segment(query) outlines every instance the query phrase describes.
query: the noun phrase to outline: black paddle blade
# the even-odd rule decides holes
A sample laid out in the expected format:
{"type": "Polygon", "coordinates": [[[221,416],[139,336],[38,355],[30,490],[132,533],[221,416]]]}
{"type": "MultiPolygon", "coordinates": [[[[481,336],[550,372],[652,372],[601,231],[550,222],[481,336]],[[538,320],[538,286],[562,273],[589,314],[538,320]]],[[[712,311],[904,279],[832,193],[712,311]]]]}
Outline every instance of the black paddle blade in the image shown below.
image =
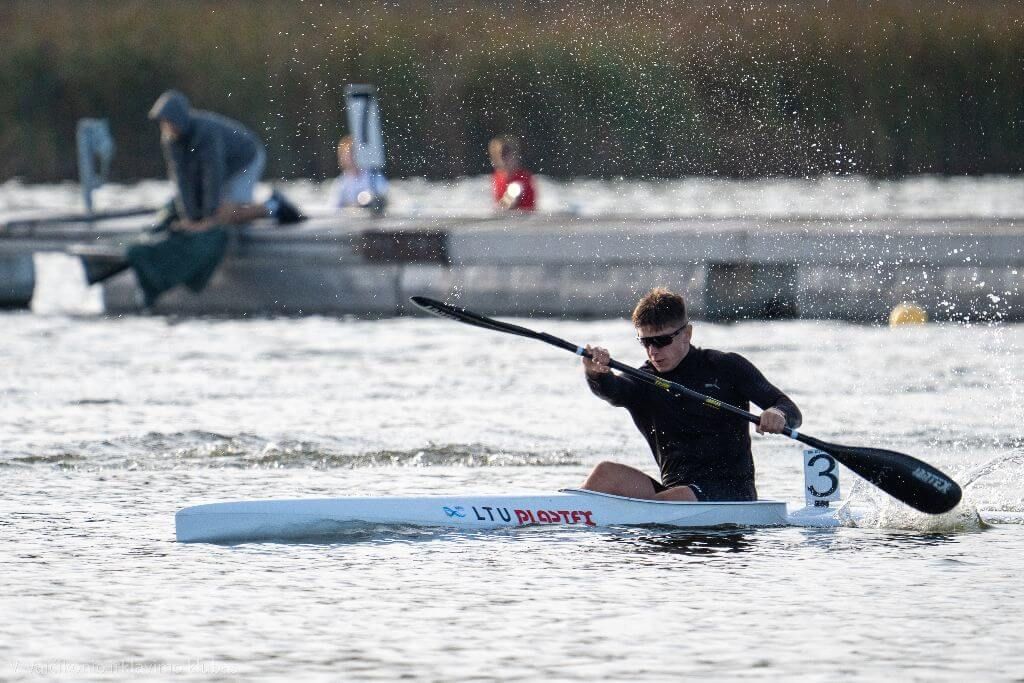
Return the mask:
{"type": "Polygon", "coordinates": [[[951,478],[936,468],[914,457],[897,452],[874,448],[852,447],[828,443],[800,435],[799,440],[832,455],[839,462],[857,474],[895,498],[920,511],[931,514],[941,514],[949,511],[958,505],[962,497],[961,487],[951,478]]]}
{"type": "Polygon", "coordinates": [[[454,320],[493,331],[502,332],[532,338],[539,338],[539,333],[522,327],[494,320],[459,307],[453,306],[424,296],[413,296],[409,300],[419,308],[433,315],[454,320]]]}

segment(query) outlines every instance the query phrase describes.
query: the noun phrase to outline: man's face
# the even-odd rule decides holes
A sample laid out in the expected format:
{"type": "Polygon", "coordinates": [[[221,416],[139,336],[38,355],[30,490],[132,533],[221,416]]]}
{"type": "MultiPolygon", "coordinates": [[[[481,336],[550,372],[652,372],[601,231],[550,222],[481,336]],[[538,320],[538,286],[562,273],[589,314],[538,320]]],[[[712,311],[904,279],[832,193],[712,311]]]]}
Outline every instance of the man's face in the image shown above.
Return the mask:
{"type": "Polygon", "coordinates": [[[173,142],[177,140],[180,135],[180,131],[177,126],[165,119],[161,119],[159,123],[162,139],[173,142]]]}
{"type": "Polygon", "coordinates": [[[648,358],[656,370],[660,372],[667,372],[673,370],[679,364],[689,351],[692,334],[692,324],[673,323],[662,327],[646,326],[637,327],[637,334],[641,339],[674,335],[668,345],[659,347],[648,339],[648,343],[644,343],[648,358]]]}
{"type": "Polygon", "coordinates": [[[499,141],[493,141],[489,143],[489,148],[488,148],[490,160],[493,168],[500,170],[505,168],[505,161],[503,153],[503,144],[499,141]]]}
{"type": "Polygon", "coordinates": [[[354,172],[357,170],[351,144],[343,144],[338,147],[338,154],[339,166],[343,171],[354,172]]]}

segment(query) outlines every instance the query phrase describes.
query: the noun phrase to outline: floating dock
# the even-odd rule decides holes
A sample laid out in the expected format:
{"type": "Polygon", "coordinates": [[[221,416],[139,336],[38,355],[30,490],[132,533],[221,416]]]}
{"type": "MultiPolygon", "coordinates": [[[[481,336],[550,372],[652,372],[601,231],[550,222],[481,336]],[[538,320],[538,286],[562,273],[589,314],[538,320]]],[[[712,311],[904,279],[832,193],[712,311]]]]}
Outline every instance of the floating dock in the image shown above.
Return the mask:
{"type": "MultiPolygon", "coordinates": [[[[498,216],[490,218],[380,218],[341,214],[312,219],[291,229],[258,223],[235,230],[227,257],[205,291],[197,295],[183,289],[162,296],[154,312],[181,315],[333,315],[388,316],[412,313],[407,297],[417,294],[443,299],[454,296],[474,309],[497,315],[589,317],[623,316],[651,286],[663,285],[685,293],[695,317],[710,320],[811,318],[882,321],[897,303],[914,300],[934,319],[1024,320],[1024,219],[790,218],[713,218],[583,217],[566,215],[498,216]]],[[[138,237],[147,225],[136,216],[92,224],[35,224],[0,228],[0,298],[6,306],[27,306],[33,285],[32,253],[39,251],[63,251],[76,244],[117,251],[138,237]]],[[[135,277],[127,271],[103,285],[107,313],[120,314],[139,310],[135,277]]]]}

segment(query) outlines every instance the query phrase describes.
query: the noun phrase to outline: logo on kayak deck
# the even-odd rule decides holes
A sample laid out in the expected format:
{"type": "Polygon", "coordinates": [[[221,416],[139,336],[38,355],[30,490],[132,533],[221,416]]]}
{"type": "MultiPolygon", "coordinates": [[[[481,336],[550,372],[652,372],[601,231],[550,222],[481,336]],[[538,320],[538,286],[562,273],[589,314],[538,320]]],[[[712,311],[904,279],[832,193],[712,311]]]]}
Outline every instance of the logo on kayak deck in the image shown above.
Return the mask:
{"type": "MultiPolygon", "coordinates": [[[[510,509],[506,507],[486,506],[470,506],[473,515],[472,519],[483,522],[503,522],[509,524],[523,525],[540,524],[556,524],[596,526],[592,518],[593,512],[589,510],[554,510],[532,509],[510,509]]],[[[449,518],[465,518],[468,514],[462,506],[446,507],[442,508],[449,518]]]]}
{"type": "Polygon", "coordinates": [[[944,494],[948,492],[951,486],[951,482],[939,476],[920,467],[919,467],[912,472],[914,477],[931,486],[939,492],[944,494]]]}
{"type": "Polygon", "coordinates": [[[515,509],[515,513],[519,524],[583,524],[589,526],[597,526],[591,517],[593,513],[589,510],[527,510],[515,509]]]}

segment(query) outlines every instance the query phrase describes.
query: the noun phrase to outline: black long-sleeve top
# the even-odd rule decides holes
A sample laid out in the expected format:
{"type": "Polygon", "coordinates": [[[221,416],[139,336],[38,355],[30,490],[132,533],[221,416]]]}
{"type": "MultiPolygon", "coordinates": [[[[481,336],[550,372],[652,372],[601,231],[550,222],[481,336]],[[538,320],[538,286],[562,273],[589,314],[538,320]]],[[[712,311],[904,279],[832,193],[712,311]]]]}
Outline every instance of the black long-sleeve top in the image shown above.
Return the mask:
{"type": "MultiPolygon", "coordinates": [[[[729,498],[755,500],[757,496],[754,480],[755,473],[751,450],[750,425],[748,421],[725,411],[717,410],[695,401],[674,397],[664,390],[632,378],[610,372],[586,379],[593,393],[615,406],[625,407],[647,441],[660,468],[662,483],[667,487],[696,484],[706,490],[730,491],[729,498]]],[[[667,373],[658,373],[649,362],[643,366],[643,370],[748,411],[751,401],[763,409],[776,408],[784,413],[788,427],[795,428],[801,424],[802,416],[796,405],[782,392],[768,381],[754,365],[738,354],[691,347],[679,365],[667,373]]]]}

